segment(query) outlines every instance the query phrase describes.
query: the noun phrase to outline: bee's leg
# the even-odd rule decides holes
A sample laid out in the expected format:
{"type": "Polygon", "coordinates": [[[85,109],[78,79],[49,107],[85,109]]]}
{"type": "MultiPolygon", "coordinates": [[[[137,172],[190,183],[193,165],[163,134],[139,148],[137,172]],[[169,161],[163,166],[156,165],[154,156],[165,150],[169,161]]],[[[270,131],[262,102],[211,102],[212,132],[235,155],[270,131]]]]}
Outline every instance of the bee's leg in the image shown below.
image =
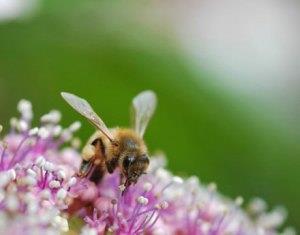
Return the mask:
{"type": "Polygon", "coordinates": [[[80,172],[84,173],[85,172],[87,171],[89,167],[90,161],[84,160],[83,159],[80,167],[80,172]]]}
{"type": "Polygon", "coordinates": [[[122,196],[126,193],[128,189],[131,184],[131,182],[126,178],[127,177],[123,175],[125,174],[120,173],[120,185],[122,185],[122,187],[124,186],[123,190],[122,188],[122,192],[121,194],[122,196]]]}
{"type": "Polygon", "coordinates": [[[82,160],[82,161],[78,175],[80,177],[85,177],[90,173],[93,168],[94,159],[92,159],[88,161],[86,160],[82,160]]]}
{"type": "Polygon", "coordinates": [[[115,157],[113,158],[105,163],[108,171],[110,174],[114,172],[114,171],[118,165],[118,158],[115,157]]]}
{"type": "Polygon", "coordinates": [[[105,167],[105,159],[104,161],[105,155],[105,148],[103,142],[101,138],[96,138],[91,144],[95,149],[95,154],[93,158],[94,158],[92,169],[88,177],[91,181],[97,184],[101,181],[106,170],[105,167]]]}
{"type": "Polygon", "coordinates": [[[86,177],[91,171],[93,167],[94,159],[95,161],[96,150],[95,146],[91,144],[86,144],[88,145],[85,145],[82,151],[82,160],[81,165],[79,171],[79,172],[77,175],[81,177],[86,177]]]}
{"type": "Polygon", "coordinates": [[[105,173],[105,167],[104,169],[103,165],[95,165],[92,172],[89,177],[90,180],[96,184],[98,184],[102,179],[105,173]]]}
{"type": "Polygon", "coordinates": [[[124,185],[126,181],[126,177],[121,173],[120,174],[120,185],[124,184],[122,185],[124,185]]]}

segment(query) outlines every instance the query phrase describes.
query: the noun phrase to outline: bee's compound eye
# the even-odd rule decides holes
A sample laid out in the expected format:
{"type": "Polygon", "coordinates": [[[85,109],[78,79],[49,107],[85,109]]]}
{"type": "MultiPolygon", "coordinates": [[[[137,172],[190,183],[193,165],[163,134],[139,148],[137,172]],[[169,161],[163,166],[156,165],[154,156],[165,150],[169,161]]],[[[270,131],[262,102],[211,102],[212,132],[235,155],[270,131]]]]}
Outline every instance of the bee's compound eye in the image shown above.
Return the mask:
{"type": "Polygon", "coordinates": [[[126,156],[123,161],[123,167],[126,169],[130,168],[129,167],[132,163],[134,161],[134,157],[130,156],[126,156]]]}

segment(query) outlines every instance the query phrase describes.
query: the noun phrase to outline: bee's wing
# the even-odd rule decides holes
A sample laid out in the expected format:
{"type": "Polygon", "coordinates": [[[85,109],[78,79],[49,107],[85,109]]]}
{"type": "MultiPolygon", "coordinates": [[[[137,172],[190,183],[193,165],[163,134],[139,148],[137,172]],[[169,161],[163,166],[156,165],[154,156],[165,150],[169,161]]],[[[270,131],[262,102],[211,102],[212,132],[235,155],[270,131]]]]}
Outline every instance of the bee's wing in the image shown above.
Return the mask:
{"type": "Polygon", "coordinates": [[[113,137],[103,121],[101,119],[95,112],[88,102],[85,100],[73,94],[65,92],[61,92],[61,95],[66,102],[75,110],[90,121],[94,126],[100,130],[103,134],[107,136],[107,138],[111,141],[113,141],[113,137]]]}
{"type": "Polygon", "coordinates": [[[133,118],[133,125],[136,132],[141,136],[143,136],[146,128],[155,110],[157,102],[156,94],[152,91],[148,90],[140,93],[135,97],[134,98],[132,102],[133,118]]]}

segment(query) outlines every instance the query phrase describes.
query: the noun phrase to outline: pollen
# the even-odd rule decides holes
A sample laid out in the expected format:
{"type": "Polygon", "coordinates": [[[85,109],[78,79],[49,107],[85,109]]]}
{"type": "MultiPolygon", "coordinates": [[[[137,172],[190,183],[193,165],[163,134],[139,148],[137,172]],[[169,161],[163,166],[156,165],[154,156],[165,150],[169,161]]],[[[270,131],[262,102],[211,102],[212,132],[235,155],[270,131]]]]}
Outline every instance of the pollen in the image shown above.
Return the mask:
{"type": "Polygon", "coordinates": [[[124,184],[120,184],[122,185],[119,185],[119,189],[121,192],[125,192],[124,191],[126,188],[124,184]]]}

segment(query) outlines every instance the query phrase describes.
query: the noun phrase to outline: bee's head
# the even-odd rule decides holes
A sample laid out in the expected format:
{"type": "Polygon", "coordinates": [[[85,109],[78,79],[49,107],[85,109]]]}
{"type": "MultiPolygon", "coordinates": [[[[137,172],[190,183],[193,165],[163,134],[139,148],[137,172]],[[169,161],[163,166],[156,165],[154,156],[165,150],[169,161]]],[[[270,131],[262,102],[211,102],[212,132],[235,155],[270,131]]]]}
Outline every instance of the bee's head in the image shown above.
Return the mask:
{"type": "Polygon", "coordinates": [[[122,164],[123,172],[126,178],[126,181],[125,186],[128,186],[133,183],[135,184],[140,176],[143,174],[145,174],[147,169],[149,165],[149,158],[147,154],[144,154],[140,156],[135,155],[135,153],[134,153],[124,156],[122,164]]]}

